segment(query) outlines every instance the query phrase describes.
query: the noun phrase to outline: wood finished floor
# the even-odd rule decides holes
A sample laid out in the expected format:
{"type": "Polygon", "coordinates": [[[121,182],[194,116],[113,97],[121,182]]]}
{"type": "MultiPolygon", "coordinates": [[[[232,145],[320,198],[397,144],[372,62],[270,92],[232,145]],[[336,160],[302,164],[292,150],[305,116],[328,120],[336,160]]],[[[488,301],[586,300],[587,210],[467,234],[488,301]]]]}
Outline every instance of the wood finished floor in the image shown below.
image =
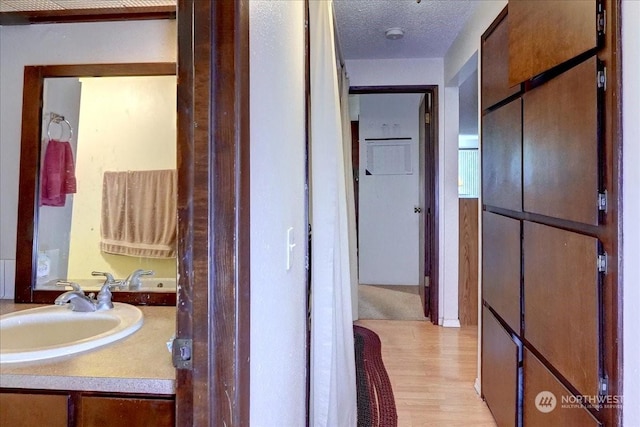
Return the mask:
{"type": "Polygon", "coordinates": [[[459,328],[442,328],[425,321],[360,320],[355,323],[374,331],[379,335],[382,345],[382,357],[391,381],[396,403],[399,427],[430,426],[452,427],[463,426],[492,427],[496,426],[490,411],[474,389],[477,365],[477,329],[474,325],[459,328]]]}

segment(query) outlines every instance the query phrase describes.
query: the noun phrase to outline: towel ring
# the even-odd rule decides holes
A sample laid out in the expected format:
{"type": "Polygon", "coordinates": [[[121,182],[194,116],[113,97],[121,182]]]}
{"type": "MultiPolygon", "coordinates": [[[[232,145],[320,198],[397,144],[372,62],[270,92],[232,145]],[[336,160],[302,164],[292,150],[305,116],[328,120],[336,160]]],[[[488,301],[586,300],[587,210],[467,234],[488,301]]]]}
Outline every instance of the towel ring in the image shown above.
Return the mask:
{"type": "Polygon", "coordinates": [[[67,140],[67,142],[71,140],[73,136],[73,129],[69,121],[64,118],[66,117],[57,115],[55,116],[51,115],[53,116],[50,120],[47,127],[47,135],[49,140],[51,140],[51,123],[55,123],[61,126],[61,132],[60,139],[64,135],[63,124],[67,125],[69,132],[69,137],[67,140]]]}

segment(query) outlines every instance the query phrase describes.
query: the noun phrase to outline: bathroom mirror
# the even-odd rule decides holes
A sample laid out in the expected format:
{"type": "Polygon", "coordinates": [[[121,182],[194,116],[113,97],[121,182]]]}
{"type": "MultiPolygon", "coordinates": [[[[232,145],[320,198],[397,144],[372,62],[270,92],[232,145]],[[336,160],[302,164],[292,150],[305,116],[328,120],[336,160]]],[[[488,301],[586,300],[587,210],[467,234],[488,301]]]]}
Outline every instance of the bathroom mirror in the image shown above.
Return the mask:
{"type": "Polygon", "coordinates": [[[115,291],[113,300],[138,304],[174,305],[177,262],[175,254],[176,130],[176,63],[139,63],[135,64],[110,64],[25,66],[21,149],[18,233],[16,264],[16,302],[52,302],[63,290],[54,284],[60,279],[79,283],[85,291],[98,291],[105,278],[93,276],[92,272],[107,272],[122,280],[135,270],[152,270],[155,274],[143,277],[140,288],[115,291]],[[146,236],[144,240],[131,244],[133,234],[146,236]]]}

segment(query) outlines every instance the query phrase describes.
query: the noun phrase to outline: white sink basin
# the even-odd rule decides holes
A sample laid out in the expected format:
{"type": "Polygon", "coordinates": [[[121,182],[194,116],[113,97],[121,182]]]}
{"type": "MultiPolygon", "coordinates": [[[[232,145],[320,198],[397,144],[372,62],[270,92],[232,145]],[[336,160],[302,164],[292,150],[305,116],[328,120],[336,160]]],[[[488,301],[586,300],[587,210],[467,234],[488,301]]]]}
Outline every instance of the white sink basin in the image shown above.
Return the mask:
{"type": "Polygon", "coordinates": [[[87,313],[71,311],[68,307],[54,305],[20,311],[0,316],[0,363],[4,364],[34,361],[69,355],[102,346],[124,338],[139,329],[143,322],[143,313],[136,307],[128,304],[114,303],[114,309],[87,313]]]}

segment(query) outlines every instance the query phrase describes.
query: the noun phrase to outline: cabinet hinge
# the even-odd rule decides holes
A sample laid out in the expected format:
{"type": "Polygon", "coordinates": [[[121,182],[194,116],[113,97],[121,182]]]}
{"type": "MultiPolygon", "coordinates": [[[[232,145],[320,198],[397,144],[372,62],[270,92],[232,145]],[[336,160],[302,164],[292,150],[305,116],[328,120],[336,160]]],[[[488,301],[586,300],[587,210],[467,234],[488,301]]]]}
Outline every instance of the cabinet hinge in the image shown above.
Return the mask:
{"type": "Polygon", "coordinates": [[[606,190],[603,192],[599,192],[597,198],[598,210],[604,212],[608,211],[607,210],[607,192],[606,190]]]}
{"type": "Polygon", "coordinates": [[[597,258],[597,269],[599,273],[603,273],[606,274],[607,270],[607,256],[606,251],[605,253],[599,254],[597,258]]]}
{"type": "Polygon", "coordinates": [[[598,384],[600,396],[601,395],[604,395],[602,396],[608,395],[608,378],[606,377],[601,377],[599,380],[599,386],[598,384]]]}
{"type": "Polygon", "coordinates": [[[426,112],[428,113],[425,113],[425,122],[426,124],[430,124],[430,113],[426,112]]]}
{"type": "Polygon", "coordinates": [[[173,340],[172,349],[172,359],[174,367],[178,369],[183,369],[192,370],[192,339],[179,339],[177,338],[173,340]]]}
{"type": "Polygon", "coordinates": [[[597,72],[597,87],[600,88],[604,89],[606,91],[607,78],[606,71],[606,67],[597,72]]]}
{"type": "Polygon", "coordinates": [[[596,19],[597,21],[597,30],[598,34],[605,34],[606,30],[606,11],[603,6],[601,2],[598,6],[598,11],[596,19]]]}

